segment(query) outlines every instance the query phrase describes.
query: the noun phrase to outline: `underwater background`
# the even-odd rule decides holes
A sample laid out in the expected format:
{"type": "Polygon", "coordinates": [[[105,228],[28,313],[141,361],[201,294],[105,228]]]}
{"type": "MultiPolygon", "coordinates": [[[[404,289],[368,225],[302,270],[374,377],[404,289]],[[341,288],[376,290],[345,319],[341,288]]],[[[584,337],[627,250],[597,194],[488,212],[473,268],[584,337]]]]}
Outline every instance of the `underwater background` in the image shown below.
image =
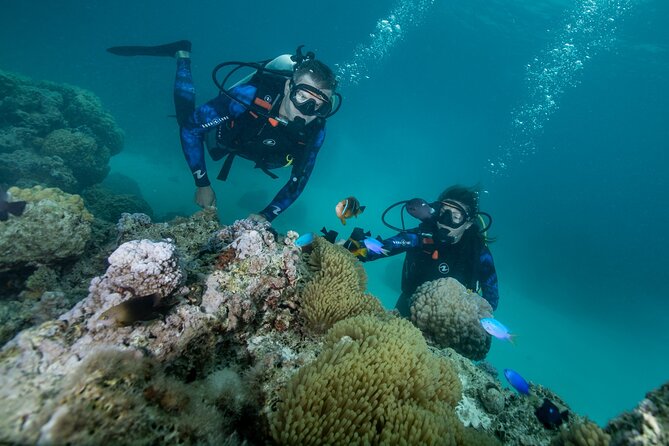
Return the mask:
{"type": "MultiPolygon", "coordinates": [[[[383,236],[394,234],[379,221],[387,205],[417,196],[432,201],[449,184],[482,185],[481,207],[495,218],[489,233],[499,278],[500,304],[495,316],[518,334],[516,346],[494,341],[488,360],[499,369],[514,368],[531,381],[551,388],[578,412],[600,423],[635,406],[645,393],[669,379],[669,293],[665,285],[669,218],[667,177],[669,77],[669,3],[665,1],[471,0],[467,2],[427,1],[252,2],[92,1],[5,1],[0,22],[0,68],[33,78],[72,84],[95,92],[126,134],[123,152],[113,157],[106,185],[121,192],[129,186],[123,175],[135,182],[159,219],[196,212],[193,183],[181,152],[172,104],[173,60],[160,58],[118,58],[104,51],[109,45],[156,44],[187,38],[193,42],[193,68],[199,104],[216,95],[210,69],[223,60],[259,61],[292,52],[302,43],[328,64],[339,67],[344,101],[341,111],[328,121],[328,136],[306,191],[273,225],[280,231],[317,232],[324,226],[346,236],[357,225],[383,236]],[[354,194],[368,209],[344,228],[334,214],[335,203],[354,194]]],[[[263,208],[285,181],[287,171],[274,181],[238,157],[227,182],[214,182],[220,220],[225,225],[263,208]]],[[[366,264],[370,290],[391,309],[399,292],[402,256],[366,264]]],[[[208,160],[210,171],[219,167],[208,160]]]]}

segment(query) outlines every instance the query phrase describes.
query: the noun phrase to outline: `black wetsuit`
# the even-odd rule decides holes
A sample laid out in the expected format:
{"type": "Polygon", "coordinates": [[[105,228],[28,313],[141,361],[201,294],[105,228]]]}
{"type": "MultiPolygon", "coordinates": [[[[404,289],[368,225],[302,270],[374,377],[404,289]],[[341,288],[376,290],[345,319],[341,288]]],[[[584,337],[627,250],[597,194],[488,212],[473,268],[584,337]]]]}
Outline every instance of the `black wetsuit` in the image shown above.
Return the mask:
{"type": "Polygon", "coordinates": [[[363,261],[371,261],[376,259],[401,253],[406,253],[402,276],[402,292],[396,304],[396,308],[405,318],[410,315],[410,299],[417,287],[428,281],[449,277],[453,277],[469,289],[481,291],[482,297],[488,301],[493,309],[497,308],[499,298],[496,272],[492,255],[479,233],[477,226],[473,226],[464,233],[462,238],[457,244],[434,245],[431,238],[423,237],[426,232],[419,228],[403,232],[382,241],[386,254],[367,251],[366,255],[358,257],[363,261]],[[435,248],[438,254],[437,259],[432,259],[435,248]]]}
{"type": "Polygon", "coordinates": [[[278,109],[282,98],[286,78],[268,74],[257,74],[247,83],[235,87],[228,93],[241,102],[234,101],[222,94],[195,109],[195,92],[188,58],[178,58],[174,90],[174,98],[183,152],[194,178],[196,186],[203,187],[210,184],[206,168],[204,153],[205,138],[209,143],[208,148],[214,161],[228,156],[218,179],[225,179],[233,157],[238,156],[254,161],[257,167],[276,178],[269,170],[289,166],[293,169],[288,181],[269,204],[260,213],[270,222],[294,202],[302,192],[313,170],[318,152],[325,138],[325,119],[317,118],[301,128],[295,129],[265,118],[242,104],[258,104],[262,108],[278,109]],[[215,132],[215,138],[206,137],[209,132],[215,132]]]}

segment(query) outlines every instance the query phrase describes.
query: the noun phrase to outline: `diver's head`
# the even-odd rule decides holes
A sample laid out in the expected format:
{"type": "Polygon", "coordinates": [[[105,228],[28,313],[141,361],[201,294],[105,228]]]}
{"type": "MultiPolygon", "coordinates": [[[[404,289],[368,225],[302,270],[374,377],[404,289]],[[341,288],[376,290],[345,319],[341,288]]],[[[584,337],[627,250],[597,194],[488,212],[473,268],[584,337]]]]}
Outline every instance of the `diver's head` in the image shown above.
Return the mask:
{"type": "Polygon", "coordinates": [[[284,89],[284,98],[280,107],[279,113],[291,121],[298,117],[304,120],[307,124],[317,117],[325,118],[333,111],[332,99],[337,83],[335,75],[327,65],[315,59],[306,59],[296,68],[291,79],[287,80],[284,89]]]}
{"type": "Polygon", "coordinates": [[[440,194],[439,199],[434,205],[435,209],[438,209],[436,217],[437,231],[437,237],[442,243],[453,244],[458,243],[466,231],[474,224],[476,216],[479,212],[478,203],[478,192],[472,188],[468,188],[456,185],[449,188],[440,194]]]}

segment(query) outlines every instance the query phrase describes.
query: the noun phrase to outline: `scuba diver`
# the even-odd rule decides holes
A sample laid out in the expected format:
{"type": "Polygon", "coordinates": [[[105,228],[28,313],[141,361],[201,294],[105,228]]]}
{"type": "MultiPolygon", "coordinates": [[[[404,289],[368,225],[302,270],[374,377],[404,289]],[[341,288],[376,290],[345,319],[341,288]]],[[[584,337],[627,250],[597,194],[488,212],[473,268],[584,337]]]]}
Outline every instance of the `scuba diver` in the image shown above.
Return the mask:
{"type": "Polygon", "coordinates": [[[205,145],[214,161],[227,157],[216,179],[225,181],[233,160],[237,156],[256,162],[255,166],[273,178],[279,178],[270,170],[282,167],[291,167],[291,174],[287,182],[268,205],[256,214],[250,214],[248,219],[270,222],[289,207],[301,194],[313,170],[318,152],[324,142],[326,119],[336,113],[341,105],[341,96],[335,92],[337,82],[334,73],[327,65],[316,59],[313,52],[301,53],[302,46],[298,47],[295,55],[283,55],[271,60],[259,62],[223,62],[213,69],[212,76],[221,93],[196,109],[190,57],[191,41],[184,40],[157,46],[118,46],[107,49],[113,54],[124,56],[159,56],[176,58],[177,69],[174,87],[174,99],[182,149],[196,185],[195,203],[204,208],[216,205],[216,195],[211,186],[204,155],[205,145]],[[235,71],[244,67],[254,69],[253,73],[227,89],[225,83],[235,71]],[[217,77],[220,69],[235,66],[221,83],[217,77]]]}
{"type": "Polygon", "coordinates": [[[493,309],[497,308],[499,298],[497,278],[492,255],[487,246],[489,240],[485,234],[492,222],[491,216],[478,208],[478,194],[475,189],[455,185],[443,191],[438,200],[431,204],[420,198],[395,203],[382,214],[382,223],[400,233],[387,239],[373,239],[359,227],[343,245],[363,262],[376,260],[383,257],[406,253],[402,274],[402,292],[396,304],[396,308],[404,318],[410,316],[411,297],[418,286],[428,281],[449,277],[455,278],[468,289],[479,291],[493,309]],[[403,227],[399,228],[386,222],[385,215],[398,205],[402,205],[401,216],[403,227]],[[412,216],[422,221],[416,229],[404,229],[404,209],[412,216]],[[488,217],[488,225],[483,224],[482,216],[488,217]]]}

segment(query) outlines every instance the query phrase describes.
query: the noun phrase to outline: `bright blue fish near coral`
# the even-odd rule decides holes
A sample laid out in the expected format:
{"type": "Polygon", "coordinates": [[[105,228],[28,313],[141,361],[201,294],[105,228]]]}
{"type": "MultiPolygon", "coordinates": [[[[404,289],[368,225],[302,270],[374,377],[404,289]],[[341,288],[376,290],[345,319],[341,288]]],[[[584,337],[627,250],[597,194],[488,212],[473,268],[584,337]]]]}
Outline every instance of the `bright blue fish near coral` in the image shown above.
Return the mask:
{"type": "Polygon", "coordinates": [[[493,318],[481,318],[480,322],[486,332],[495,337],[502,340],[507,340],[513,343],[514,334],[510,333],[509,329],[500,322],[493,318]]]}
{"type": "Polygon", "coordinates": [[[521,394],[529,395],[529,383],[517,372],[511,369],[504,369],[504,374],[507,380],[512,387],[521,394]]]}
{"type": "Polygon", "coordinates": [[[387,255],[388,251],[383,248],[383,243],[376,239],[370,237],[366,237],[363,242],[365,246],[368,250],[377,254],[382,254],[387,255]]]}
{"type": "Polygon", "coordinates": [[[297,238],[294,243],[296,247],[301,247],[301,248],[312,244],[314,240],[314,234],[310,232],[305,234],[304,234],[297,238]]]}

